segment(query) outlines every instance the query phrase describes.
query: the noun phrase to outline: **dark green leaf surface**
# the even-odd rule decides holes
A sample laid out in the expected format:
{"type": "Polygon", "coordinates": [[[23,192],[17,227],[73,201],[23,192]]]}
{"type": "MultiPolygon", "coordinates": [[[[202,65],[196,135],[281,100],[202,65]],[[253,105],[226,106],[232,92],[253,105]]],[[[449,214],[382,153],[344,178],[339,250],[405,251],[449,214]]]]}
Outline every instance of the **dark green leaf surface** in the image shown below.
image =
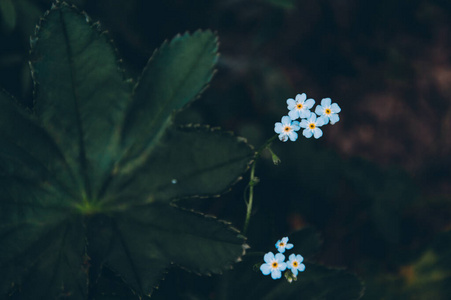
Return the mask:
{"type": "Polygon", "coordinates": [[[91,25],[87,16],[66,4],[57,2],[45,16],[32,42],[32,70],[37,89],[36,116],[23,110],[6,94],[0,91],[0,250],[1,296],[9,295],[16,299],[53,299],[58,298],[81,299],[99,296],[109,297],[102,286],[97,289],[96,284],[108,282],[99,277],[107,270],[112,270],[140,296],[150,294],[170,265],[176,264],[198,274],[219,273],[241,258],[246,247],[243,237],[228,224],[194,212],[181,209],[170,203],[174,199],[201,195],[210,196],[228,189],[247,169],[254,152],[244,141],[228,133],[203,127],[166,128],[174,112],[196,97],[211,78],[216,57],[216,37],[210,32],[197,32],[192,35],[177,36],[172,42],[163,45],[148,65],[136,90],[134,101],[130,102],[132,92],[118,68],[114,51],[104,35],[91,25]],[[143,165],[120,164],[136,156],[143,165]]]}
{"type": "Polygon", "coordinates": [[[152,289],[162,276],[166,268],[171,264],[176,264],[196,273],[202,274],[219,273],[226,267],[230,267],[238,257],[244,254],[243,237],[226,223],[218,222],[215,218],[209,217],[164,204],[156,203],[152,205],[139,206],[123,211],[111,212],[109,222],[105,222],[104,231],[108,236],[112,236],[112,240],[106,245],[100,245],[95,239],[90,242],[91,247],[102,249],[109,247],[105,260],[105,266],[117,272],[138,294],[150,294],[152,289]]]}
{"type": "Polygon", "coordinates": [[[34,116],[25,111],[8,95],[4,92],[0,90],[0,174],[6,174],[18,176],[28,179],[37,179],[58,180],[59,184],[64,185],[72,191],[77,188],[77,183],[71,173],[64,158],[52,139],[42,127],[38,123],[34,116]],[[58,173],[58,178],[52,175],[58,173]]]}
{"type": "Polygon", "coordinates": [[[0,289],[1,295],[10,294],[17,295],[16,299],[53,299],[69,292],[76,299],[82,298],[86,295],[87,283],[87,277],[83,267],[83,263],[85,251],[85,237],[83,225],[79,217],[71,216],[72,209],[65,198],[47,182],[30,182],[23,178],[11,177],[0,177],[0,236],[1,240],[0,247],[0,271],[2,278],[0,289]]]}
{"type": "Polygon", "coordinates": [[[85,245],[83,227],[80,221],[69,217],[74,206],[80,199],[72,198],[75,188],[66,163],[53,141],[37,123],[33,116],[24,111],[5,92],[0,92],[0,239],[0,271],[2,278],[0,289],[1,294],[13,293],[20,299],[43,299],[54,298],[68,291],[79,296],[86,294],[87,276],[81,271],[85,245]]]}
{"type": "Polygon", "coordinates": [[[118,138],[118,126],[122,119],[124,110],[129,101],[130,87],[119,70],[115,53],[106,37],[90,24],[86,15],[77,12],[67,5],[61,4],[54,7],[41,23],[32,44],[32,63],[33,75],[37,85],[36,110],[43,124],[63,151],[68,162],[77,174],[83,179],[87,196],[94,197],[106,175],[110,172],[114,160],[117,154],[115,146],[118,138]]]}
{"type": "Polygon", "coordinates": [[[221,193],[237,180],[237,175],[247,168],[253,156],[253,151],[245,141],[226,132],[205,127],[197,127],[189,126],[187,127],[170,129],[156,147],[145,164],[130,176],[126,174],[122,175],[119,170],[119,177],[112,186],[109,194],[105,197],[105,201],[124,204],[160,201],[168,202],[173,199],[199,195],[213,195],[221,193]],[[146,198],[140,197],[147,194],[146,198]]]}
{"type": "MultiPolygon", "coordinates": [[[[175,111],[180,109],[195,98],[211,79],[213,75],[214,66],[217,61],[217,37],[210,31],[197,31],[191,35],[187,34],[177,36],[169,42],[165,42],[153,55],[149,61],[134,91],[133,103],[129,108],[122,136],[123,145],[127,152],[126,162],[142,155],[146,156],[148,152],[156,143],[165,129],[170,123],[172,115],[175,111]]],[[[130,168],[143,161],[139,160],[133,163],[130,168]]]]}

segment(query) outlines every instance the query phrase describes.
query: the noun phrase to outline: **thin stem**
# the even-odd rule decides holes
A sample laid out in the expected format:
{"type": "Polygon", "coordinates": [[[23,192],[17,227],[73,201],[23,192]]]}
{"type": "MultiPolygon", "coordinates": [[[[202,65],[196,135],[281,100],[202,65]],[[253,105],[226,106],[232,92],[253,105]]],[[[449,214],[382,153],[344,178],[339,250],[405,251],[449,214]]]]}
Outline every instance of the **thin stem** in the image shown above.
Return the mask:
{"type": "Polygon", "coordinates": [[[256,160],[254,160],[251,170],[249,186],[249,195],[247,205],[247,209],[244,227],[243,230],[243,234],[246,235],[250,219],[252,209],[253,201],[253,194],[255,182],[254,183],[255,178],[255,174],[256,160]]]}
{"type": "Polygon", "coordinates": [[[251,167],[250,177],[249,186],[248,184],[249,190],[249,195],[246,203],[247,207],[246,216],[243,230],[243,234],[246,235],[247,233],[248,228],[250,220],[252,210],[253,202],[254,191],[254,187],[258,181],[257,177],[255,177],[255,170],[257,162],[258,159],[263,151],[268,148],[277,137],[279,135],[275,135],[269,139],[256,151],[254,156],[254,160],[251,167]]]}

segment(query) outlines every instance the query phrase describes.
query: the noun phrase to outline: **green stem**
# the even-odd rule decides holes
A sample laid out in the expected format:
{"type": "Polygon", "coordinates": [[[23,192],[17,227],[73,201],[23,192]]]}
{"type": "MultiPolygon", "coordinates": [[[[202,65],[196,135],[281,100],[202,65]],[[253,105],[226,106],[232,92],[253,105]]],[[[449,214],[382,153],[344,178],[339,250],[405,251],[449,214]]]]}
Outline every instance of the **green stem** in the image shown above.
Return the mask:
{"type": "Polygon", "coordinates": [[[251,167],[249,186],[249,194],[247,204],[246,202],[247,207],[246,216],[243,230],[243,234],[246,235],[247,233],[248,228],[250,220],[252,210],[253,202],[254,191],[254,187],[257,182],[257,177],[255,177],[255,170],[257,161],[263,151],[268,148],[277,137],[279,135],[275,135],[269,139],[256,151],[254,156],[254,160],[251,167]]]}
{"type": "Polygon", "coordinates": [[[256,162],[254,159],[251,170],[249,186],[249,195],[247,205],[247,209],[244,227],[243,230],[243,234],[246,235],[250,219],[252,209],[253,199],[253,194],[255,182],[254,183],[255,177],[255,170],[256,162]]]}

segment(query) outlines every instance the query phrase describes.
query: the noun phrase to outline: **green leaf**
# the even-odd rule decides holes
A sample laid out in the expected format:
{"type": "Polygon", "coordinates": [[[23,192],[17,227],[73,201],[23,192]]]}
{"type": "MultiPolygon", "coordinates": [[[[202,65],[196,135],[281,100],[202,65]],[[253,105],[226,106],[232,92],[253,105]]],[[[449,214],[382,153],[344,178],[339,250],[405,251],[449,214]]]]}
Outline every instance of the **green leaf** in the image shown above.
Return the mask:
{"type": "Polygon", "coordinates": [[[5,280],[0,281],[0,294],[18,299],[88,298],[113,295],[94,285],[106,283],[100,277],[109,269],[116,273],[141,297],[150,294],[170,265],[176,264],[198,274],[219,273],[241,258],[246,247],[243,237],[228,224],[203,215],[176,207],[171,200],[199,195],[208,196],[219,193],[231,186],[248,167],[254,153],[244,141],[228,133],[203,127],[167,128],[173,112],[194,98],[209,80],[216,57],[216,39],[211,32],[201,32],[176,38],[157,52],[147,68],[131,102],[132,92],[117,65],[114,51],[104,35],[82,14],[66,4],[57,2],[46,15],[32,41],[32,71],[36,86],[36,115],[26,112],[5,93],[0,92],[0,228],[0,272],[5,280]],[[119,163],[139,154],[140,167],[119,163]],[[148,131],[144,126],[149,119],[154,120],[148,131]],[[182,72],[174,74],[177,63],[182,72]],[[172,93],[163,90],[169,86],[172,93]]]}
{"type": "Polygon", "coordinates": [[[137,202],[141,203],[159,201],[167,202],[176,199],[194,196],[206,196],[221,193],[239,179],[237,175],[247,169],[253,157],[253,151],[245,141],[226,132],[206,127],[192,126],[169,129],[165,136],[155,147],[147,162],[130,175],[126,173],[122,175],[119,169],[118,176],[108,191],[107,195],[102,199],[106,202],[120,203],[124,205],[137,202]],[[145,199],[140,195],[146,195],[145,199]]]}
{"type": "MultiPolygon", "coordinates": [[[[123,147],[128,151],[124,164],[143,155],[145,159],[148,153],[157,142],[165,129],[172,122],[172,114],[196,98],[213,76],[213,69],[218,57],[217,50],[217,38],[212,32],[208,31],[197,31],[193,34],[178,35],[169,42],[165,42],[153,55],[149,61],[134,91],[133,102],[128,111],[122,137],[123,147]]],[[[130,169],[142,162],[142,158],[131,164],[130,169]]]]}
{"type": "Polygon", "coordinates": [[[63,296],[68,293],[76,298],[83,298],[87,291],[87,276],[84,268],[85,242],[84,227],[79,216],[70,214],[73,209],[68,202],[65,194],[61,194],[59,190],[52,187],[47,181],[33,182],[20,178],[7,176],[0,178],[0,254],[0,271],[2,278],[0,285],[0,295],[12,294],[17,299],[52,299],[63,296]]]}
{"type": "Polygon", "coordinates": [[[109,252],[97,256],[107,256],[106,265],[121,275],[128,284],[139,294],[149,294],[159,281],[168,265],[175,263],[197,273],[219,273],[222,266],[227,265],[243,254],[243,238],[227,225],[208,218],[175,208],[167,205],[171,200],[196,195],[211,195],[221,192],[237,180],[237,175],[247,169],[254,153],[244,140],[237,138],[229,133],[206,127],[190,126],[180,128],[170,128],[154,149],[147,163],[130,176],[119,177],[111,185],[100,203],[108,213],[111,219],[103,221],[104,229],[98,229],[106,239],[102,238],[102,245],[96,241],[91,242],[94,252],[100,252],[111,247],[109,252]]]}
{"type": "Polygon", "coordinates": [[[71,215],[74,205],[81,199],[73,198],[76,188],[72,184],[72,176],[64,159],[52,139],[38,124],[33,116],[25,111],[6,94],[0,90],[0,254],[0,272],[2,276],[0,287],[0,295],[12,294],[13,298],[28,299],[52,299],[69,292],[76,296],[82,297],[86,294],[87,278],[83,268],[83,259],[85,251],[84,229],[80,219],[71,215]]]}
{"type": "Polygon", "coordinates": [[[172,264],[176,264],[196,273],[201,274],[221,273],[224,268],[229,268],[244,252],[246,245],[243,246],[244,238],[226,223],[220,222],[213,218],[165,204],[155,203],[150,205],[132,207],[126,211],[111,211],[109,221],[104,220],[104,226],[100,230],[113,238],[105,245],[94,239],[89,241],[91,251],[108,248],[105,258],[105,266],[117,272],[134,291],[141,295],[149,295],[163,275],[167,267],[172,264]]]}
{"type": "Polygon", "coordinates": [[[123,112],[129,101],[131,89],[118,67],[115,51],[111,46],[106,35],[100,32],[95,24],[91,24],[87,15],[79,13],[64,3],[54,5],[42,21],[32,42],[31,62],[32,72],[37,88],[36,111],[43,124],[63,152],[68,163],[83,183],[85,193],[88,198],[94,198],[104,180],[108,176],[117,157],[117,143],[119,135],[119,125],[123,118],[123,112]]]}
{"type": "Polygon", "coordinates": [[[31,114],[27,112],[7,94],[0,89],[0,175],[13,175],[23,179],[38,181],[43,179],[50,180],[55,184],[58,185],[73,195],[74,191],[77,187],[74,183],[74,178],[64,158],[52,139],[42,127],[38,123],[35,117],[31,114]],[[55,176],[56,172],[59,176],[55,176]]]}

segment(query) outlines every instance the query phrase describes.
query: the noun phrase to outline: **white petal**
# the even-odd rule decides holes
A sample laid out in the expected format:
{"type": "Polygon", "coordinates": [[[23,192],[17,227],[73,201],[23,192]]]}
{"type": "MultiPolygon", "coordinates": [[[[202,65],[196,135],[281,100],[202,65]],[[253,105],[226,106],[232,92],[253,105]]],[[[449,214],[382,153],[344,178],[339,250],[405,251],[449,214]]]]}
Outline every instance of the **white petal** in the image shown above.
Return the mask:
{"type": "Polygon", "coordinates": [[[271,275],[272,279],[277,279],[281,278],[281,270],[280,272],[277,268],[275,271],[274,269],[271,273],[271,275]]]}
{"type": "Polygon", "coordinates": [[[302,272],[303,271],[305,270],[305,265],[304,264],[300,264],[298,268],[297,269],[302,272]]]}
{"type": "Polygon", "coordinates": [[[269,252],[265,254],[264,257],[264,261],[269,264],[275,259],[273,258],[275,258],[273,253],[271,252],[269,252]]]}
{"type": "Polygon", "coordinates": [[[317,105],[315,109],[315,113],[320,116],[323,115],[324,115],[324,109],[321,105],[317,105]]]}
{"type": "Polygon", "coordinates": [[[332,125],[339,121],[339,117],[338,114],[332,114],[330,117],[330,121],[332,125]]]}
{"type": "Polygon", "coordinates": [[[303,130],[303,134],[306,138],[310,138],[313,134],[311,130],[307,128],[303,130]]]}
{"type": "Polygon", "coordinates": [[[283,254],[279,253],[278,252],[275,256],[275,259],[279,262],[283,262],[285,260],[285,256],[283,254]]]}
{"type": "Polygon", "coordinates": [[[316,139],[320,138],[323,134],[321,129],[317,128],[315,128],[314,131],[314,136],[316,139]]]}
{"type": "Polygon", "coordinates": [[[316,123],[316,121],[317,117],[315,113],[311,112],[309,117],[308,118],[309,123],[316,123]]]}
{"type": "Polygon", "coordinates": [[[311,110],[305,109],[304,109],[300,111],[300,117],[303,118],[307,118],[309,117],[311,112],[309,111],[311,110]]]}
{"type": "Polygon", "coordinates": [[[295,99],[296,99],[297,102],[299,102],[303,103],[307,97],[305,93],[300,94],[296,95],[295,99]]]}
{"type": "Polygon", "coordinates": [[[282,123],[278,122],[276,123],[275,124],[274,131],[277,133],[282,133],[283,131],[283,127],[282,123]]]}
{"type": "Polygon", "coordinates": [[[279,265],[278,269],[282,271],[285,271],[287,267],[287,264],[284,262],[280,263],[279,263],[278,267],[279,265]]]}
{"type": "Polygon", "coordinates": [[[291,109],[295,108],[296,104],[296,101],[293,99],[291,98],[286,101],[288,106],[287,106],[289,110],[293,110],[291,109]]]}
{"type": "Polygon", "coordinates": [[[303,119],[304,120],[301,120],[300,124],[299,124],[301,128],[308,128],[309,124],[307,120],[303,119]]]}
{"type": "Polygon", "coordinates": [[[260,268],[260,269],[264,275],[268,275],[271,271],[271,268],[269,264],[262,264],[260,268]]]}
{"type": "Polygon", "coordinates": [[[331,105],[331,98],[323,98],[321,102],[321,104],[323,107],[327,107],[331,105]]]}
{"type": "Polygon", "coordinates": [[[289,111],[288,115],[291,119],[292,120],[297,120],[295,119],[299,118],[299,113],[298,111],[293,109],[294,110],[289,111]]]}
{"type": "Polygon", "coordinates": [[[309,99],[305,102],[304,106],[308,109],[311,109],[315,103],[315,100],[313,99],[309,99]]]}
{"type": "Polygon", "coordinates": [[[334,103],[331,105],[331,109],[333,113],[338,113],[342,110],[341,109],[338,105],[339,104],[334,103]]]}
{"type": "Polygon", "coordinates": [[[290,125],[291,123],[291,118],[288,116],[283,116],[281,122],[282,120],[282,124],[285,125],[290,125]]]}
{"type": "Polygon", "coordinates": [[[279,134],[278,138],[283,142],[286,142],[288,140],[288,136],[284,133],[280,133],[282,134],[279,134]]]}
{"type": "Polygon", "coordinates": [[[327,116],[322,116],[318,118],[316,122],[316,126],[318,126],[319,127],[324,125],[328,123],[329,119],[327,116]]]}

